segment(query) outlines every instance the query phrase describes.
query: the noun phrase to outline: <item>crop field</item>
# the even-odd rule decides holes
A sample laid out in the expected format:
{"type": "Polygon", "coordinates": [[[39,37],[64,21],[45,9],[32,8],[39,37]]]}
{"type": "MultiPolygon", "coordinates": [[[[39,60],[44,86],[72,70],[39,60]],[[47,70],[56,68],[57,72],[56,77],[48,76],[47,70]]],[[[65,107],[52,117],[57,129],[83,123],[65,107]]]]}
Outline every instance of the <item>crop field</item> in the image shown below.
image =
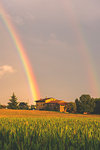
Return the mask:
{"type": "Polygon", "coordinates": [[[16,118],[28,118],[26,117],[31,118],[39,118],[44,117],[49,118],[47,117],[51,118],[53,117],[56,118],[54,117],[58,118],[60,117],[61,118],[74,118],[78,117],[85,118],[100,118],[100,115],[89,115],[75,114],[71,114],[61,113],[53,111],[45,111],[31,110],[16,110],[4,109],[0,109],[0,118],[10,118],[8,117],[13,118],[13,117],[16,118]]]}
{"type": "Polygon", "coordinates": [[[55,112],[35,111],[5,110],[0,110],[0,150],[100,150],[100,116],[98,115],[80,115],[66,114],[55,112]]]}

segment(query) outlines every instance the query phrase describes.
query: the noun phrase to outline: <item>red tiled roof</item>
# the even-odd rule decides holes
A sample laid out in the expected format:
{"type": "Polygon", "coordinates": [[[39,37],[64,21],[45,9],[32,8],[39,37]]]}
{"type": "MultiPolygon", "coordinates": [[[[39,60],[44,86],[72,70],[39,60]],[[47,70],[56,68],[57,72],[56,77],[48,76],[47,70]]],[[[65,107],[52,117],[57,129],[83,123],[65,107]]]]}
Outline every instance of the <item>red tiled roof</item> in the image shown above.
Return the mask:
{"type": "MultiPolygon", "coordinates": [[[[48,102],[45,103],[48,104],[55,104],[64,105],[69,104],[67,102],[60,100],[52,100],[48,102]]],[[[35,101],[38,102],[45,102],[47,100],[52,99],[52,97],[48,98],[42,99],[35,101]]]]}
{"type": "Polygon", "coordinates": [[[46,103],[60,103],[62,101],[60,100],[57,100],[48,102],[46,103]]]}
{"type": "Polygon", "coordinates": [[[34,102],[45,102],[47,100],[53,98],[51,97],[49,98],[41,99],[34,102]]]}
{"type": "Polygon", "coordinates": [[[61,105],[67,105],[69,103],[64,102],[66,103],[58,103],[61,105]]]}
{"type": "Polygon", "coordinates": [[[62,105],[66,105],[68,103],[61,100],[56,100],[54,101],[47,102],[47,104],[54,104],[54,103],[62,105]]]}

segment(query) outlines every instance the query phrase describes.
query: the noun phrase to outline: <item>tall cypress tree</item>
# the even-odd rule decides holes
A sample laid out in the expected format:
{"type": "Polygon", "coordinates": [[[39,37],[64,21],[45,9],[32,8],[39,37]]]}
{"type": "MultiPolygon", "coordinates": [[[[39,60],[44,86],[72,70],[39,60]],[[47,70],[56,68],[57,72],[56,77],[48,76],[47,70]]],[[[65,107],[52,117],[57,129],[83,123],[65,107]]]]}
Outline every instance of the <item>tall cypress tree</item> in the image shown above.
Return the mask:
{"type": "Polygon", "coordinates": [[[13,94],[11,97],[12,98],[8,100],[10,101],[8,104],[7,108],[10,109],[17,109],[18,107],[17,97],[16,97],[14,93],[13,94]]]}

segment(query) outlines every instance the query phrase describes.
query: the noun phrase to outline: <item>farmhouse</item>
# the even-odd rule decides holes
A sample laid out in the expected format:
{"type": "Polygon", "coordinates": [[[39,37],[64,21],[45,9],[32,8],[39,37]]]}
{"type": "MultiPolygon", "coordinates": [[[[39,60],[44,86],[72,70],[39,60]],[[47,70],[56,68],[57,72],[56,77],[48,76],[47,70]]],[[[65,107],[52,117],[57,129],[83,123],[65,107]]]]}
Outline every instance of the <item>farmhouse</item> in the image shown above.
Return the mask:
{"type": "Polygon", "coordinates": [[[47,110],[56,111],[65,112],[66,110],[65,106],[67,105],[67,102],[60,100],[55,99],[51,97],[52,98],[48,98],[37,100],[36,103],[36,109],[39,110],[47,110]]]}

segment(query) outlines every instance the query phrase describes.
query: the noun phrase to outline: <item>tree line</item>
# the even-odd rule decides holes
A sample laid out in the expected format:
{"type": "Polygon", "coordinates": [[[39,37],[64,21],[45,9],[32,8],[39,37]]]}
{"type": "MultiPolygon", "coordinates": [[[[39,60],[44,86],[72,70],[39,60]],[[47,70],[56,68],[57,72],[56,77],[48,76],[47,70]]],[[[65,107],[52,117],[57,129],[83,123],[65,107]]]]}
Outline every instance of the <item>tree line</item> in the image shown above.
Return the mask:
{"type": "MultiPolygon", "coordinates": [[[[66,112],[73,113],[83,113],[81,114],[85,113],[100,114],[100,98],[93,98],[89,95],[85,95],[85,94],[83,95],[78,99],[75,100],[75,102],[71,102],[67,103],[66,107],[65,105],[66,112]]],[[[9,100],[8,104],[7,106],[1,105],[0,104],[0,108],[16,109],[17,109],[30,110],[28,109],[32,110],[36,108],[36,106],[34,105],[29,106],[28,103],[24,102],[22,102],[18,103],[16,95],[15,96],[14,92],[9,100]]]]}
{"type": "Polygon", "coordinates": [[[7,106],[3,105],[0,105],[0,109],[4,109],[2,108],[6,109],[4,108],[10,109],[14,109],[27,110],[31,110],[35,109],[35,105],[33,105],[29,106],[28,103],[24,102],[18,102],[18,100],[15,94],[13,93],[10,99],[9,100],[8,105],[7,106]]]}
{"type": "Polygon", "coordinates": [[[87,113],[100,114],[100,98],[93,98],[89,95],[82,95],[80,98],[75,100],[76,108],[76,112],[79,113],[85,113],[86,112],[87,113]]]}
{"type": "Polygon", "coordinates": [[[89,95],[83,94],[85,95],[80,95],[82,96],[78,98],[74,101],[76,102],[69,102],[66,106],[66,112],[73,113],[79,113],[84,114],[82,113],[87,114],[100,114],[100,98],[93,98],[89,95]]]}
{"type": "Polygon", "coordinates": [[[74,101],[76,102],[69,102],[66,106],[66,111],[70,113],[74,113],[89,114],[100,114],[100,98],[93,98],[89,95],[84,95],[86,94],[82,95],[81,96],[78,100],[78,98],[74,101]]]}

